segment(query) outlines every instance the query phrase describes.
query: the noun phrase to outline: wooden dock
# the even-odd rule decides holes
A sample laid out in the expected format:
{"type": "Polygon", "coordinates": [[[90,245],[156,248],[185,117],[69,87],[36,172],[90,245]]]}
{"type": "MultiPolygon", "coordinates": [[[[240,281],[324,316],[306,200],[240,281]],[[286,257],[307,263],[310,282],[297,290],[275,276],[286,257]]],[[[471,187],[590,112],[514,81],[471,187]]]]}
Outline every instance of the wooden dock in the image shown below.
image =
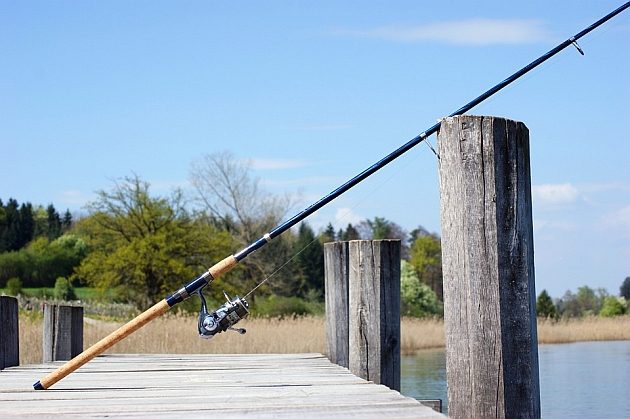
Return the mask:
{"type": "Polygon", "coordinates": [[[98,357],[48,390],[38,391],[32,390],[32,384],[63,363],[18,366],[0,371],[0,417],[65,415],[70,416],[202,416],[274,418],[346,417],[379,418],[445,417],[414,400],[384,386],[375,384],[356,377],[346,369],[336,365],[320,354],[236,355],[187,355],[107,355],[98,357]]]}

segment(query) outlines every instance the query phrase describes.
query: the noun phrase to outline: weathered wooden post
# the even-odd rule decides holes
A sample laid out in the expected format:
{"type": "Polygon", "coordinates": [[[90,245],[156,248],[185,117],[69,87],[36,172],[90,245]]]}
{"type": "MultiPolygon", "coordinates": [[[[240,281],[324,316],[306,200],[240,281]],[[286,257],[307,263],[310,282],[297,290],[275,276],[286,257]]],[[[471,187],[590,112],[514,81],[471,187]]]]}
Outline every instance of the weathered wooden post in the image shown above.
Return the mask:
{"type": "Polygon", "coordinates": [[[361,240],[349,242],[349,368],[351,372],[362,378],[385,385],[394,390],[400,391],[400,240],[361,240]]]}
{"type": "Polygon", "coordinates": [[[83,348],[83,308],[74,306],[50,305],[45,303],[44,308],[43,349],[43,362],[49,362],[61,360],[69,360],[82,352],[83,348]]]}
{"type": "Polygon", "coordinates": [[[528,130],[523,123],[494,117],[458,116],[444,119],[438,133],[445,319],[449,416],[456,418],[521,417],[540,417],[540,401],[535,300],[533,239],[528,130]]]}
{"type": "Polygon", "coordinates": [[[349,267],[348,242],[332,242],[324,244],[325,292],[326,322],[326,329],[327,351],[330,361],[346,368],[349,368],[349,321],[348,312],[349,308],[348,295],[349,267]]]}
{"type": "Polygon", "coordinates": [[[19,365],[19,338],[18,315],[18,302],[16,298],[5,296],[0,296],[0,370],[9,367],[19,365]]]}

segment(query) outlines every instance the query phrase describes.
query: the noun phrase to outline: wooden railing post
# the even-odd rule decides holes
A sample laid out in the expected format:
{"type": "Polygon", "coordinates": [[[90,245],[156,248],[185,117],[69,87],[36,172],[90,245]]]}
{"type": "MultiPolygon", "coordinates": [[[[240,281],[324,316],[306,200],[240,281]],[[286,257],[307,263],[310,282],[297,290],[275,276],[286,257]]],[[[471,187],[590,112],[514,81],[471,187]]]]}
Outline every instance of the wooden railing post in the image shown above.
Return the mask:
{"type": "Polygon", "coordinates": [[[400,391],[400,240],[362,240],[349,242],[349,368],[352,373],[364,379],[385,385],[394,390],[400,391]]]}
{"type": "Polygon", "coordinates": [[[349,368],[349,323],[348,312],[349,308],[348,293],[349,267],[348,248],[348,242],[332,242],[324,244],[325,296],[327,353],[330,361],[346,368],[349,368]]]}
{"type": "Polygon", "coordinates": [[[5,368],[19,365],[19,338],[18,315],[18,302],[16,298],[5,296],[0,296],[0,370],[5,368]]]}
{"type": "Polygon", "coordinates": [[[449,416],[456,418],[519,417],[540,417],[540,405],[535,298],[533,238],[529,157],[529,135],[525,124],[500,118],[471,116],[445,118],[438,133],[445,321],[449,416]]]}
{"type": "Polygon", "coordinates": [[[45,303],[44,308],[43,349],[43,362],[48,362],[71,359],[83,351],[83,308],[74,306],[50,305],[45,303]]]}

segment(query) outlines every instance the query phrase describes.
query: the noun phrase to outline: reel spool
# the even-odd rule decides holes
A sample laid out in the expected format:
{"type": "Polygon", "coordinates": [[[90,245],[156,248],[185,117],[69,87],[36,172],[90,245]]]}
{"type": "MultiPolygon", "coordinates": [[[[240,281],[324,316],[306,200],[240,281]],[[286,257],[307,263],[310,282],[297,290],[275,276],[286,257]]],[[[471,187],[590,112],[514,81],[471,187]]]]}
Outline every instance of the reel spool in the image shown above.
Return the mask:
{"type": "Polygon", "coordinates": [[[237,296],[232,300],[225,291],[224,295],[227,301],[223,305],[213,312],[208,312],[205,298],[202,292],[202,287],[198,292],[201,302],[201,307],[198,320],[198,330],[200,338],[209,339],[218,333],[228,330],[232,330],[240,334],[246,334],[245,328],[234,328],[233,326],[249,314],[248,305],[246,300],[237,296]]]}

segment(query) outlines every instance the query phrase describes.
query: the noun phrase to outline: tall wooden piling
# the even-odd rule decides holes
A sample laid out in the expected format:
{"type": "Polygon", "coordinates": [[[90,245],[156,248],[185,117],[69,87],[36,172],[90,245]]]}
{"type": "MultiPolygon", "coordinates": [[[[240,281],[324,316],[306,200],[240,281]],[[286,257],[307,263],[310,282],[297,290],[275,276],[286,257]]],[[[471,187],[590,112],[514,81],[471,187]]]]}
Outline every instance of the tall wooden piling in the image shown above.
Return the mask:
{"type": "Polygon", "coordinates": [[[348,295],[349,265],[349,249],[348,242],[332,242],[324,244],[325,298],[327,354],[331,362],[347,368],[349,367],[349,321],[348,312],[349,308],[348,295]]]}
{"type": "Polygon", "coordinates": [[[443,120],[438,136],[441,207],[442,242],[449,416],[456,418],[519,417],[540,417],[540,401],[535,300],[533,239],[528,129],[521,123],[496,117],[458,116],[443,120]]]}
{"type": "Polygon", "coordinates": [[[0,296],[0,370],[5,368],[19,365],[19,338],[18,315],[18,302],[16,298],[5,296],[0,296]]]}
{"type": "Polygon", "coordinates": [[[362,240],[349,242],[349,368],[351,372],[362,378],[385,385],[392,389],[400,390],[400,240],[362,240]]]}
{"type": "Polygon", "coordinates": [[[43,362],[48,362],[71,359],[83,351],[83,307],[55,305],[44,304],[43,354],[43,362]]]}

